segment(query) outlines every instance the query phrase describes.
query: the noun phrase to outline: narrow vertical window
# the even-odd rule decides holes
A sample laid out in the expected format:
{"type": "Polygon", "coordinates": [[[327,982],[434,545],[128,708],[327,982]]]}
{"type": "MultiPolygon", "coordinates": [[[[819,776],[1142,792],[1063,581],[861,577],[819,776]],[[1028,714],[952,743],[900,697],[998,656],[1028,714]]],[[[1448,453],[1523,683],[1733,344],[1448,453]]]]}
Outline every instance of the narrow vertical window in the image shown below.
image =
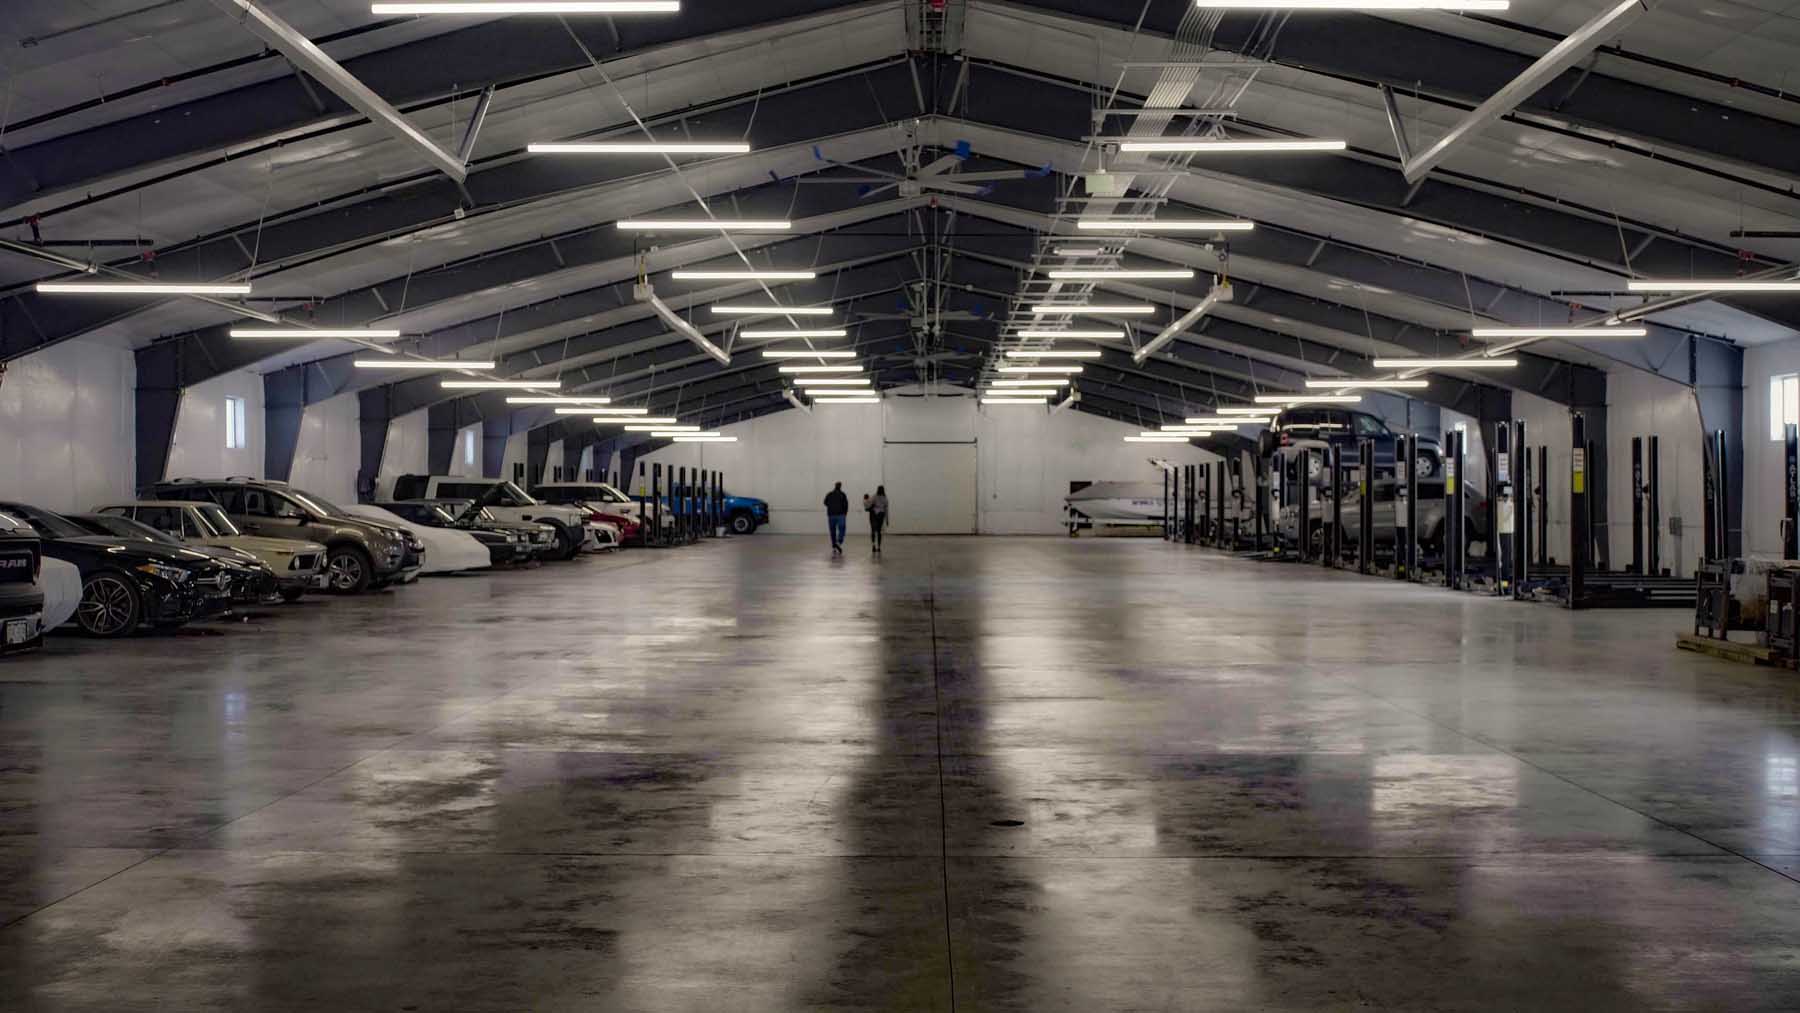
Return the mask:
{"type": "Polygon", "coordinates": [[[247,433],[245,399],[228,395],[225,399],[225,443],[227,449],[244,449],[247,445],[247,433]]]}

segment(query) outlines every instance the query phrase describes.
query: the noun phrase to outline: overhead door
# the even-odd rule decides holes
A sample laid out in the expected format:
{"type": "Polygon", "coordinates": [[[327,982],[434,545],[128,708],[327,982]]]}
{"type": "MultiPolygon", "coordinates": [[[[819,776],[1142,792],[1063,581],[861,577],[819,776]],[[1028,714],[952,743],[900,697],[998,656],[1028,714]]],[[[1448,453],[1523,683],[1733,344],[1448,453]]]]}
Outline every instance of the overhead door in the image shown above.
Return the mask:
{"type": "MultiPolygon", "coordinates": [[[[972,443],[886,443],[883,452],[883,480],[890,503],[890,530],[897,534],[974,534],[977,527],[977,446],[972,443]]],[[[853,511],[860,506],[860,496],[852,496],[853,511]]]]}

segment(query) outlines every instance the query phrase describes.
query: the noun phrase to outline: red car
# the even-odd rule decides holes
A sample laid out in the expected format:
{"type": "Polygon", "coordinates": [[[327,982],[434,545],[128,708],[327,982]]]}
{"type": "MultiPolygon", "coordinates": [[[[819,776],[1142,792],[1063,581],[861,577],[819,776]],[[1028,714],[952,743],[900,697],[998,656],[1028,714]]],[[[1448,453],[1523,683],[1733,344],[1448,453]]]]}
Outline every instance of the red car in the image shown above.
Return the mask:
{"type": "Polygon", "coordinates": [[[621,544],[641,544],[641,526],[636,519],[625,515],[601,511],[594,511],[589,514],[589,519],[615,526],[619,532],[621,544]]]}

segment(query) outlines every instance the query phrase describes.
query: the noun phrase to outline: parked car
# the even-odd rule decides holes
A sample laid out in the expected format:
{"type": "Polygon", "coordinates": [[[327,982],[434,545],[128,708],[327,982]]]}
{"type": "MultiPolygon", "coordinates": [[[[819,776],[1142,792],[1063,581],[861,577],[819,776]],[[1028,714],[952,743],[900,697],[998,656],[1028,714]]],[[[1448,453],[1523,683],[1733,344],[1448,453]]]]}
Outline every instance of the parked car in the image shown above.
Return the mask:
{"type": "MultiPolygon", "coordinates": [[[[593,516],[603,520],[610,516],[625,517],[637,525],[636,536],[628,540],[641,543],[643,531],[648,527],[643,511],[655,512],[654,502],[647,500],[642,504],[614,486],[603,482],[564,482],[540,483],[533,488],[533,494],[546,502],[585,509],[593,516]]],[[[674,511],[668,508],[666,496],[661,521],[664,531],[672,531],[676,523],[674,511]]]]}
{"type": "Polygon", "coordinates": [[[409,500],[402,503],[383,504],[391,508],[398,506],[435,508],[448,515],[457,527],[464,530],[485,530],[518,534],[529,551],[529,558],[533,561],[557,557],[560,551],[556,536],[558,529],[553,525],[531,521],[512,521],[501,518],[472,500],[462,499],[409,500]]]}
{"type": "MultiPolygon", "coordinates": [[[[1260,435],[1260,451],[1266,460],[1277,448],[1291,446],[1301,440],[1316,440],[1339,447],[1345,466],[1353,466],[1357,462],[1362,439],[1372,440],[1376,477],[1393,476],[1396,472],[1396,457],[1398,438],[1381,419],[1368,413],[1334,407],[1299,406],[1282,411],[1260,435]]],[[[1440,477],[1443,469],[1442,451],[1436,442],[1421,437],[1416,460],[1420,480],[1440,477]]]]}
{"type": "Polygon", "coordinates": [[[326,546],[327,589],[337,593],[355,593],[415,579],[422,565],[423,546],[399,529],[350,516],[328,501],[280,482],[236,478],[221,480],[178,479],[157,484],[148,490],[150,499],[213,503],[221,507],[237,529],[261,537],[318,543],[326,546]]]}
{"type": "Polygon", "coordinates": [[[62,516],[95,534],[134,539],[151,543],[185,548],[209,557],[224,567],[231,578],[232,601],[239,604],[253,604],[272,600],[277,597],[278,589],[274,573],[256,557],[235,549],[193,545],[158,529],[131,519],[113,514],[66,514],[62,516]]]}
{"type": "Polygon", "coordinates": [[[81,573],[84,591],[74,620],[88,635],[108,638],[126,636],[144,627],[170,628],[227,611],[232,592],[230,575],[217,561],[190,549],[93,534],[63,516],[26,504],[0,503],[0,512],[25,521],[38,534],[44,555],[77,565],[81,573]]]}
{"type": "Polygon", "coordinates": [[[547,550],[552,546],[553,530],[545,526],[523,522],[504,528],[483,525],[477,521],[466,525],[459,523],[456,516],[437,503],[419,501],[378,503],[374,505],[414,525],[463,533],[473,538],[487,553],[489,566],[499,566],[530,561],[536,557],[538,544],[547,550]],[[534,535],[542,535],[542,542],[534,544],[534,535]]]}
{"type": "MultiPolygon", "coordinates": [[[[1283,486],[1299,482],[1308,491],[1308,539],[1314,553],[1322,549],[1330,503],[1329,481],[1320,456],[1313,457],[1309,476],[1302,483],[1299,477],[1300,450],[1321,448],[1323,441],[1302,441],[1280,450],[1273,461],[1270,516],[1276,518],[1276,536],[1287,545],[1297,545],[1299,509],[1297,497],[1283,496],[1283,486]]],[[[1434,555],[1443,551],[1445,530],[1444,485],[1443,479],[1421,479],[1417,484],[1419,501],[1416,509],[1422,550],[1434,555]]],[[[1372,539],[1378,549],[1389,550],[1395,545],[1399,531],[1397,513],[1399,482],[1378,477],[1370,486],[1373,503],[1372,539]]],[[[1360,539],[1359,478],[1354,468],[1345,467],[1340,531],[1343,545],[1353,545],[1360,539]]],[[[1472,486],[1464,488],[1465,550],[1473,543],[1486,543],[1486,493],[1472,486]]]]}
{"type": "Polygon", "coordinates": [[[594,541],[586,525],[588,512],[571,506],[550,504],[532,497],[510,481],[475,477],[404,475],[396,480],[392,499],[397,500],[432,500],[449,498],[473,500],[501,519],[549,524],[555,529],[556,552],[553,558],[572,559],[586,549],[597,549],[603,547],[594,541]]]}
{"type": "Polygon", "coordinates": [[[280,597],[293,602],[309,590],[326,589],[325,565],[326,547],[318,543],[299,540],[257,537],[242,533],[217,503],[173,500],[107,505],[95,508],[97,513],[124,517],[159,530],[189,545],[235,550],[258,560],[273,572],[280,597]]]}
{"type": "Polygon", "coordinates": [[[405,530],[425,546],[423,574],[454,573],[488,568],[491,564],[489,553],[479,541],[464,532],[418,525],[382,507],[369,504],[357,504],[343,508],[354,516],[405,530]]]}
{"type": "Polygon", "coordinates": [[[26,521],[0,512],[0,655],[30,650],[40,645],[44,629],[45,595],[40,581],[42,556],[40,539],[26,521]]]}

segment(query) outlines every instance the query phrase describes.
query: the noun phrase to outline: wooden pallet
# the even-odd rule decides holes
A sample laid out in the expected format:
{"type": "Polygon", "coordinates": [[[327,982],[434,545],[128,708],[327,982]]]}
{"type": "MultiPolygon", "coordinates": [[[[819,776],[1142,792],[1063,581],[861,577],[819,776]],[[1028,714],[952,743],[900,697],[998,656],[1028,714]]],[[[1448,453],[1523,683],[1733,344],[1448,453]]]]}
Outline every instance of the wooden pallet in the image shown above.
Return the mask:
{"type": "Polygon", "coordinates": [[[1793,660],[1780,655],[1765,646],[1720,640],[1691,634],[1682,634],[1677,637],[1677,649],[1691,651],[1726,660],[1749,664],[1787,668],[1795,667],[1793,660]]]}

